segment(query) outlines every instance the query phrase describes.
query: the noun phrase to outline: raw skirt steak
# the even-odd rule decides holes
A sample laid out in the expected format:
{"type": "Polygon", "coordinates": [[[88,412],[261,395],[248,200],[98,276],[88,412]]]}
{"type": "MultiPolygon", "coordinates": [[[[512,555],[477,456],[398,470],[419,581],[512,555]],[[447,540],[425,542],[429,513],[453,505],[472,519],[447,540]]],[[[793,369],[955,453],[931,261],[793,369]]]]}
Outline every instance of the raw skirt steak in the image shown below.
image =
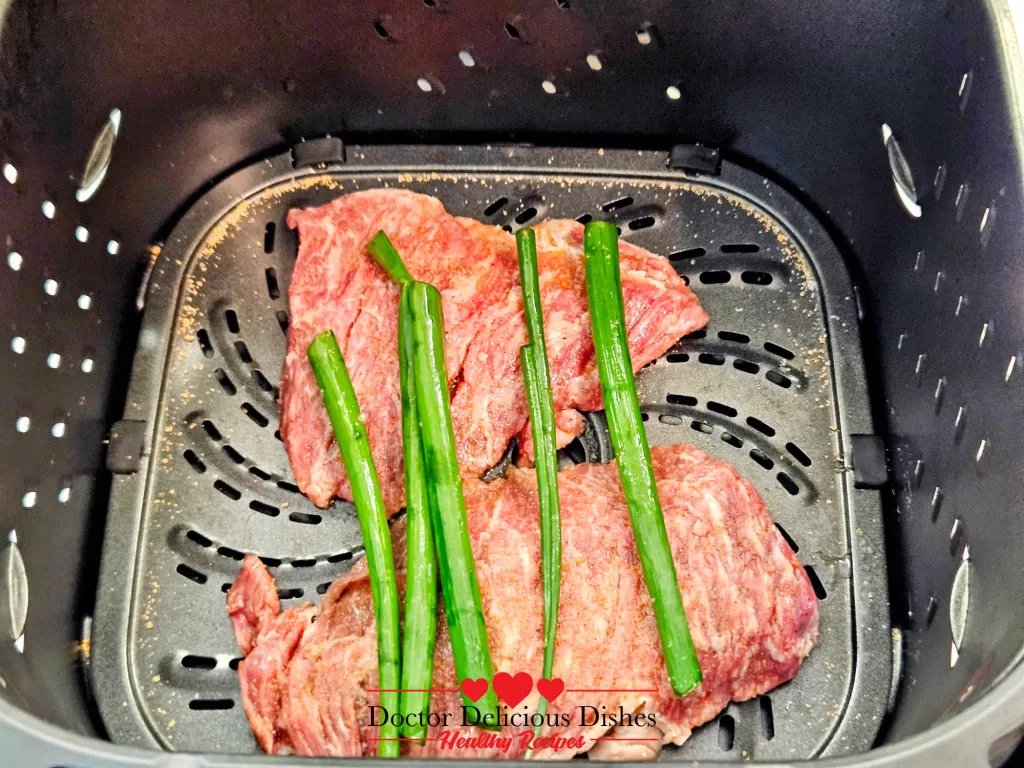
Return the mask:
{"type": "MultiPolygon", "coordinates": [[[[525,455],[532,456],[526,397],[519,364],[519,348],[527,341],[514,238],[500,228],[449,215],[435,198],[403,190],[373,190],[349,194],[319,208],[289,211],[288,225],[299,230],[299,254],[289,290],[290,320],[287,354],[281,385],[281,432],[299,488],[317,505],[325,508],[335,496],[352,498],[331,428],[305,350],[318,333],[331,328],[337,337],[359,401],[387,508],[394,513],[404,504],[404,490],[397,349],[398,291],[364,249],[378,229],[387,232],[415,278],[434,284],[442,294],[452,411],[461,467],[476,476],[497,463],[513,435],[522,434],[525,455]]],[[[602,401],[588,316],[582,250],[583,227],[574,221],[549,221],[536,227],[542,300],[560,445],[568,444],[584,428],[578,411],[601,409],[602,401]]],[[[666,259],[622,242],[621,273],[633,369],[638,369],[664,353],[683,335],[703,327],[708,318],[695,297],[666,259]]]]}
{"type": "MultiPolygon", "coordinates": [[[[549,717],[565,715],[569,723],[545,728],[543,734],[582,738],[582,747],[534,752],[540,758],[568,758],[580,750],[604,758],[652,758],[664,743],[681,744],[695,727],[715,717],[731,701],[741,701],[764,693],[793,677],[818,637],[818,605],[806,573],[773,523],[758,493],[730,467],[687,445],[653,448],[653,463],[687,616],[704,676],[700,687],[683,698],[675,697],[668,682],[655,621],[637,555],[616,465],[580,464],[559,474],[563,532],[562,586],[554,673],[568,689],[552,702],[549,717]],[[580,707],[586,704],[608,713],[654,713],[656,724],[636,727],[581,723],[580,707]]],[[[377,654],[372,604],[364,559],[333,584],[315,610],[308,604],[281,612],[273,579],[259,558],[248,556],[228,596],[228,607],[245,659],[239,668],[244,707],[260,747],[268,753],[293,752],[305,755],[355,756],[376,754],[376,727],[369,725],[369,706],[377,703],[377,654]]],[[[534,472],[512,468],[507,478],[488,483],[472,480],[465,485],[469,525],[495,670],[541,677],[543,634],[538,508],[534,472]]],[[[493,746],[444,750],[440,740],[404,747],[409,754],[448,757],[522,757],[519,738],[525,728],[509,726],[497,735],[514,737],[507,752],[493,746]]],[[[458,689],[440,598],[434,689],[458,689]]],[[[447,730],[471,737],[482,732],[462,725],[461,696],[456,693],[434,693],[431,712],[452,714],[447,730]]],[[[394,531],[397,568],[404,568],[403,524],[394,531]]],[[[535,687],[514,712],[535,712],[539,696],[535,687]]],[[[445,728],[431,727],[428,737],[441,738],[445,728]]]]}

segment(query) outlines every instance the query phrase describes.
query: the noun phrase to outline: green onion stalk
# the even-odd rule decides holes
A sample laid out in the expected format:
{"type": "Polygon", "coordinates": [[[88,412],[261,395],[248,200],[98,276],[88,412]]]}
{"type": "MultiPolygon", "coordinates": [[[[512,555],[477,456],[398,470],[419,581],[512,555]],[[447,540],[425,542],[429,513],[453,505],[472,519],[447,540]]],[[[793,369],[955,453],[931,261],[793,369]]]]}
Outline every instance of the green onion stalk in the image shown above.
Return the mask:
{"type": "Polygon", "coordinates": [[[584,241],[586,281],[591,322],[607,418],[645,582],[651,597],[669,680],[676,696],[684,696],[701,682],[701,671],[688,626],[660,503],[638,401],[629,353],[621,285],[617,228],[609,222],[591,222],[585,226],[584,241]]]}

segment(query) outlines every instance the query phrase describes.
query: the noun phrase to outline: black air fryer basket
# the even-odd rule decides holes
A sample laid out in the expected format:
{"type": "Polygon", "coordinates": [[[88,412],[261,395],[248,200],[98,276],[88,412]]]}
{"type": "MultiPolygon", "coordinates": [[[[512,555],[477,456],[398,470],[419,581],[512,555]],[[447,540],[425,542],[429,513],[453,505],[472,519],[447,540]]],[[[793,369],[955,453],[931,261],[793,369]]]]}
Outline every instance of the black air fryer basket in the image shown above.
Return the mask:
{"type": "MultiPolygon", "coordinates": [[[[690,443],[732,464],[755,485],[809,573],[821,610],[821,639],[793,682],[727,710],[659,759],[673,761],[973,766],[1002,764],[1024,736],[1024,512],[1024,228],[1022,222],[1021,63],[1006,1],[825,3],[526,0],[511,3],[422,0],[327,3],[0,0],[0,535],[0,765],[35,767],[299,765],[298,759],[259,755],[242,709],[224,594],[248,552],[270,565],[286,606],[317,598],[362,552],[350,504],[319,510],[298,492],[280,439],[276,399],[288,323],[287,292],[298,241],[284,221],[289,208],[320,204],[348,191],[386,186],[435,194],[449,211],[514,230],[546,218],[610,219],[629,241],[666,255],[694,289],[712,320],[638,375],[638,390],[651,444],[690,443]]],[[[610,459],[606,424],[597,413],[565,461],[610,459]]]]}

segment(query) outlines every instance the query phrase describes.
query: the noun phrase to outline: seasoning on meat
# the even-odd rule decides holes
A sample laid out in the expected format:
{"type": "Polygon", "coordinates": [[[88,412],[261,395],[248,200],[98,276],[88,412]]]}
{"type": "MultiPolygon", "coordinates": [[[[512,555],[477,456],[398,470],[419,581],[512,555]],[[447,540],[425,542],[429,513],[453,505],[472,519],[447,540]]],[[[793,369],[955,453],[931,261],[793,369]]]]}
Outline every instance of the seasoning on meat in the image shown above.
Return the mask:
{"type": "MultiPolygon", "coordinates": [[[[681,699],[674,696],[665,671],[655,622],[639,564],[615,465],[580,464],[559,474],[564,548],[559,634],[554,671],[568,689],[551,703],[548,717],[568,714],[570,725],[544,728],[543,735],[582,736],[582,749],[534,750],[537,758],[565,758],[594,747],[604,757],[653,757],[662,743],[681,744],[695,727],[715,717],[729,702],[749,699],[793,678],[818,636],[818,609],[812,586],[794,554],[774,526],[758,493],[730,467],[687,445],[653,448],[652,459],[685,607],[704,677],[699,688],[681,699]],[[608,713],[655,713],[657,725],[640,728],[580,722],[580,706],[605,707],[608,713]],[[611,731],[616,737],[654,741],[594,742],[611,731]],[[577,693],[579,689],[616,689],[621,692],[577,693]]],[[[309,604],[277,614],[273,582],[259,559],[249,556],[227,598],[240,645],[251,650],[239,668],[244,707],[261,747],[269,753],[294,752],[304,755],[357,756],[373,753],[369,706],[376,703],[376,645],[369,585],[363,561],[331,586],[315,613],[309,604]]],[[[495,670],[540,676],[543,651],[540,549],[535,477],[531,470],[511,469],[508,478],[492,482],[468,481],[465,487],[468,516],[495,670]]],[[[519,738],[529,726],[506,727],[499,736],[514,736],[511,750],[490,748],[443,750],[439,740],[405,748],[412,755],[489,758],[522,756],[519,738]]],[[[447,630],[440,613],[435,658],[434,688],[457,690],[447,630]]],[[[454,712],[449,729],[468,737],[483,732],[461,726],[460,694],[439,692],[432,699],[432,713],[454,712]]],[[[535,689],[515,711],[536,712],[539,697],[535,689]]],[[[401,524],[395,526],[396,552],[403,549],[401,524]]],[[[438,737],[443,728],[431,727],[428,737],[438,737]]]]}
{"type": "MultiPolygon", "coordinates": [[[[336,495],[350,500],[351,492],[305,350],[318,332],[333,329],[343,353],[364,417],[387,508],[393,513],[402,507],[404,496],[397,353],[398,290],[364,249],[378,229],[387,232],[414,278],[433,284],[441,291],[446,331],[446,360],[460,464],[464,471],[477,476],[498,461],[512,436],[519,435],[526,457],[533,456],[518,349],[527,341],[514,238],[499,228],[448,214],[436,198],[403,190],[372,190],[349,194],[319,208],[289,211],[288,224],[299,231],[299,254],[289,290],[290,318],[287,355],[281,383],[281,432],[299,488],[316,504],[325,508],[336,495]]],[[[587,312],[581,224],[558,220],[536,226],[539,272],[559,444],[564,446],[583,430],[579,410],[598,410],[602,403],[587,312]]],[[[708,317],[693,294],[665,258],[626,243],[621,244],[622,279],[632,362],[636,370],[664,353],[682,336],[703,326],[708,317]]]]}

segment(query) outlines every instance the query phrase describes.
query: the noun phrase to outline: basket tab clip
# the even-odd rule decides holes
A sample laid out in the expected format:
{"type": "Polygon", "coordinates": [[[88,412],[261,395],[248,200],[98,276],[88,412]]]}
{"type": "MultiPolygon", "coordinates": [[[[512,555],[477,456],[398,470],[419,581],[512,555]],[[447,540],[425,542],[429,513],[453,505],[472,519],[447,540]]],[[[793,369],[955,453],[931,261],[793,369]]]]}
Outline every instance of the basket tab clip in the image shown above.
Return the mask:
{"type": "Polygon", "coordinates": [[[135,474],[141,469],[143,457],[143,450],[147,422],[139,420],[121,420],[114,423],[111,428],[106,460],[106,467],[112,474],[135,474]]]}
{"type": "Polygon", "coordinates": [[[346,162],[345,148],[342,140],[336,137],[326,136],[324,137],[301,141],[292,147],[291,154],[292,166],[297,169],[303,167],[322,166],[346,162]]]}
{"type": "Polygon", "coordinates": [[[888,472],[885,443],[880,436],[868,434],[851,434],[851,458],[853,466],[855,488],[862,489],[881,488],[888,484],[888,472]]]}
{"type": "Polygon", "coordinates": [[[719,176],[721,169],[721,156],[718,148],[708,147],[698,144],[679,144],[671,148],[668,161],[668,168],[675,170],[681,170],[688,174],[719,176]]]}

